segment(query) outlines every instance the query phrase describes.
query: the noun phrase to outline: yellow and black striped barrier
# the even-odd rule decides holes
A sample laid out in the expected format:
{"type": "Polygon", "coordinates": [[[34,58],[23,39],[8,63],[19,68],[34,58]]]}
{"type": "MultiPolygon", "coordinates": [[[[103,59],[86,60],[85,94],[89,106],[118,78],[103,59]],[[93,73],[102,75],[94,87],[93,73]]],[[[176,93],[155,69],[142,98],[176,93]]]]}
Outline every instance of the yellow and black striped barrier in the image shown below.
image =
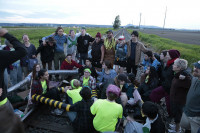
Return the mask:
{"type": "Polygon", "coordinates": [[[64,89],[64,87],[59,87],[61,88],[57,88],[59,92],[66,93],[64,89]]]}
{"type": "Polygon", "coordinates": [[[33,96],[32,94],[32,100],[42,103],[52,106],[56,107],[54,108],[65,109],[63,110],[69,111],[69,109],[71,105],[70,104],[66,104],[62,102],[54,100],[49,98],[43,97],[44,96],[34,94],[33,96]]]}
{"type": "Polygon", "coordinates": [[[97,97],[97,92],[95,88],[94,90],[93,88],[91,97],[97,97]]]}
{"type": "MultiPolygon", "coordinates": [[[[98,90],[95,89],[91,90],[92,95],[90,96],[93,97],[97,97],[97,91],[98,90]]],[[[61,88],[57,88],[59,92],[66,93],[64,89],[64,87],[59,87],[61,88]]]]}

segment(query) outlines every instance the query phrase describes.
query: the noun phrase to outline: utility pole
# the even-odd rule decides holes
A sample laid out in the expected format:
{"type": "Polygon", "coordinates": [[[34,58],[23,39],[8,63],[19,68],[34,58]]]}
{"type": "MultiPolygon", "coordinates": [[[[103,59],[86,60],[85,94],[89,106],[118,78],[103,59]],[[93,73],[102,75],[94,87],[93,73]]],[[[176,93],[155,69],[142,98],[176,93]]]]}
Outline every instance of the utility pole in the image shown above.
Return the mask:
{"type": "Polygon", "coordinates": [[[167,5],[166,7],[165,14],[163,27],[163,33],[164,31],[165,23],[167,11],[167,5]]]}
{"type": "Polygon", "coordinates": [[[139,31],[140,29],[141,19],[141,15],[142,15],[140,12],[140,16],[139,27],[139,31]]]}

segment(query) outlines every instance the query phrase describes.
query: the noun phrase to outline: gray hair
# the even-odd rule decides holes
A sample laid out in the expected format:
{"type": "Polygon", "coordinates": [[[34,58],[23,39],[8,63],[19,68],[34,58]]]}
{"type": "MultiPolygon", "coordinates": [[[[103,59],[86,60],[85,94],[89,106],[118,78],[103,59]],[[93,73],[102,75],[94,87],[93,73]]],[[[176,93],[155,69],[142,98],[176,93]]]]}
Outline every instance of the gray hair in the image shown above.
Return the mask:
{"type": "Polygon", "coordinates": [[[177,67],[178,67],[182,70],[188,69],[187,68],[188,64],[188,61],[184,59],[177,58],[174,62],[175,64],[176,62],[177,67]]]}

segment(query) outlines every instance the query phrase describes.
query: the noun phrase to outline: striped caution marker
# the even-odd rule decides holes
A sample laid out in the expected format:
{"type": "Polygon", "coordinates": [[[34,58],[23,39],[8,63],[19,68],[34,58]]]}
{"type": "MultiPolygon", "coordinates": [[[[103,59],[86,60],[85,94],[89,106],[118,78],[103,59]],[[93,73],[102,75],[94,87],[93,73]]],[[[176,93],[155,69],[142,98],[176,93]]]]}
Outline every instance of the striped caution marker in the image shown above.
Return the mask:
{"type": "Polygon", "coordinates": [[[94,90],[93,88],[91,97],[97,97],[97,92],[95,88],[94,90]]]}
{"type": "Polygon", "coordinates": [[[64,93],[65,91],[64,92],[64,87],[60,87],[59,89],[58,87],[58,91],[64,93]]]}
{"type": "Polygon", "coordinates": [[[56,107],[54,108],[65,109],[63,110],[69,111],[69,109],[71,105],[70,104],[66,104],[62,102],[54,100],[49,98],[43,97],[44,96],[34,94],[33,96],[32,94],[32,100],[42,103],[52,106],[56,107]]]}

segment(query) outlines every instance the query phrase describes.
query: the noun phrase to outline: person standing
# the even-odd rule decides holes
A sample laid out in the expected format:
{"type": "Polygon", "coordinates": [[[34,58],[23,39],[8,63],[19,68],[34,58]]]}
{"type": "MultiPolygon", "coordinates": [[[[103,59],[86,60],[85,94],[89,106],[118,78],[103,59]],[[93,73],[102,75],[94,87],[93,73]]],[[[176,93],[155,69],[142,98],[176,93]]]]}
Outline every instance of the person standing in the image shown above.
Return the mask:
{"type": "Polygon", "coordinates": [[[104,41],[105,51],[104,56],[104,60],[107,60],[111,62],[112,66],[113,66],[115,58],[115,50],[116,42],[113,36],[113,31],[111,30],[109,30],[105,33],[107,33],[107,36],[104,41]]]}
{"type": "Polygon", "coordinates": [[[175,72],[174,78],[173,78],[171,87],[170,96],[170,105],[171,115],[174,119],[175,123],[175,132],[179,132],[180,130],[180,122],[183,111],[184,105],[185,107],[186,97],[191,84],[191,78],[190,74],[186,72],[188,62],[186,60],[177,58],[174,62],[172,70],[175,72]],[[183,79],[180,79],[180,75],[182,75],[186,78],[183,79]]]}
{"type": "Polygon", "coordinates": [[[67,38],[66,52],[65,55],[71,54],[72,55],[72,59],[75,61],[76,54],[77,48],[77,41],[78,37],[82,34],[78,33],[75,34],[74,30],[70,30],[69,35],[67,38]]]}
{"type": "Polygon", "coordinates": [[[56,42],[55,41],[53,38],[54,37],[49,37],[49,38],[44,41],[46,41],[46,45],[45,45],[41,42],[40,41],[40,45],[37,49],[36,55],[38,55],[39,52],[40,54],[42,63],[43,69],[46,69],[46,64],[48,64],[48,70],[52,70],[52,62],[54,58],[54,54],[56,42]]]}
{"type": "Polygon", "coordinates": [[[56,45],[54,55],[54,66],[55,70],[59,70],[60,66],[59,68],[59,63],[61,66],[61,64],[64,60],[65,59],[64,48],[64,43],[67,43],[67,37],[65,33],[64,35],[64,29],[62,27],[58,27],[55,32],[55,33],[48,36],[42,38],[43,44],[46,45],[46,41],[45,40],[50,37],[53,37],[56,42],[56,45]]]}
{"type": "Polygon", "coordinates": [[[88,59],[88,48],[90,43],[94,41],[94,38],[93,38],[87,34],[86,33],[86,28],[84,27],[82,27],[81,32],[81,36],[78,37],[77,42],[77,46],[78,54],[80,54],[80,61],[79,59],[81,66],[83,63],[83,61],[84,63],[87,57],[88,59]]]}
{"type": "Polygon", "coordinates": [[[191,133],[197,133],[197,132],[200,127],[200,61],[194,63],[193,75],[190,88],[187,95],[185,109],[184,107],[184,112],[183,112],[180,124],[181,126],[182,127],[188,130],[192,129],[191,130],[191,133]]]}
{"type": "Polygon", "coordinates": [[[92,59],[92,66],[97,68],[101,68],[102,66],[102,65],[104,58],[104,49],[105,49],[103,41],[101,39],[101,34],[99,31],[96,35],[96,37],[94,43],[92,45],[92,53],[91,51],[92,59]]]}
{"type": "Polygon", "coordinates": [[[22,37],[23,41],[23,43],[25,46],[27,50],[28,54],[20,60],[20,63],[22,68],[23,74],[24,72],[24,77],[28,76],[28,74],[33,70],[29,70],[28,66],[29,60],[30,59],[35,59],[36,57],[36,49],[34,45],[30,43],[28,35],[24,34],[22,37]]]}
{"type": "Polygon", "coordinates": [[[127,73],[131,73],[131,72],[135,74],[136,76],[137,70],[137,66],[139,65],[141,56],[141,52],[143,52],[143,53],[148,51],[145,47],[143,43],[139,42],[138,37],[139,37],[139,33],[137,31],[133,31],[131,35],[132,37],[130,41],[128,41],[128,53],[127,68],[127,73]]]}
{"type": "Polygon", "coordinates": [[[7,98],[7,90],[8,89],[4,88],[4,71],[7,66],[15,62],[21,58],[27,55],[27,51],[25,47],[21,42],[11,35],[9,34],[7,30],[0,28],[0,37],[3,37],[7,39],[13,46],[15,50],[16,51],[5,51],[1,50],[0,53],[0,63],[1,61],[0,70],[0,131],[3,133],[7,132],[12,133],[23,133],[25,132],[22,124],[20,120],[14,113],[14,111],[8,99],[7,98]]]}

